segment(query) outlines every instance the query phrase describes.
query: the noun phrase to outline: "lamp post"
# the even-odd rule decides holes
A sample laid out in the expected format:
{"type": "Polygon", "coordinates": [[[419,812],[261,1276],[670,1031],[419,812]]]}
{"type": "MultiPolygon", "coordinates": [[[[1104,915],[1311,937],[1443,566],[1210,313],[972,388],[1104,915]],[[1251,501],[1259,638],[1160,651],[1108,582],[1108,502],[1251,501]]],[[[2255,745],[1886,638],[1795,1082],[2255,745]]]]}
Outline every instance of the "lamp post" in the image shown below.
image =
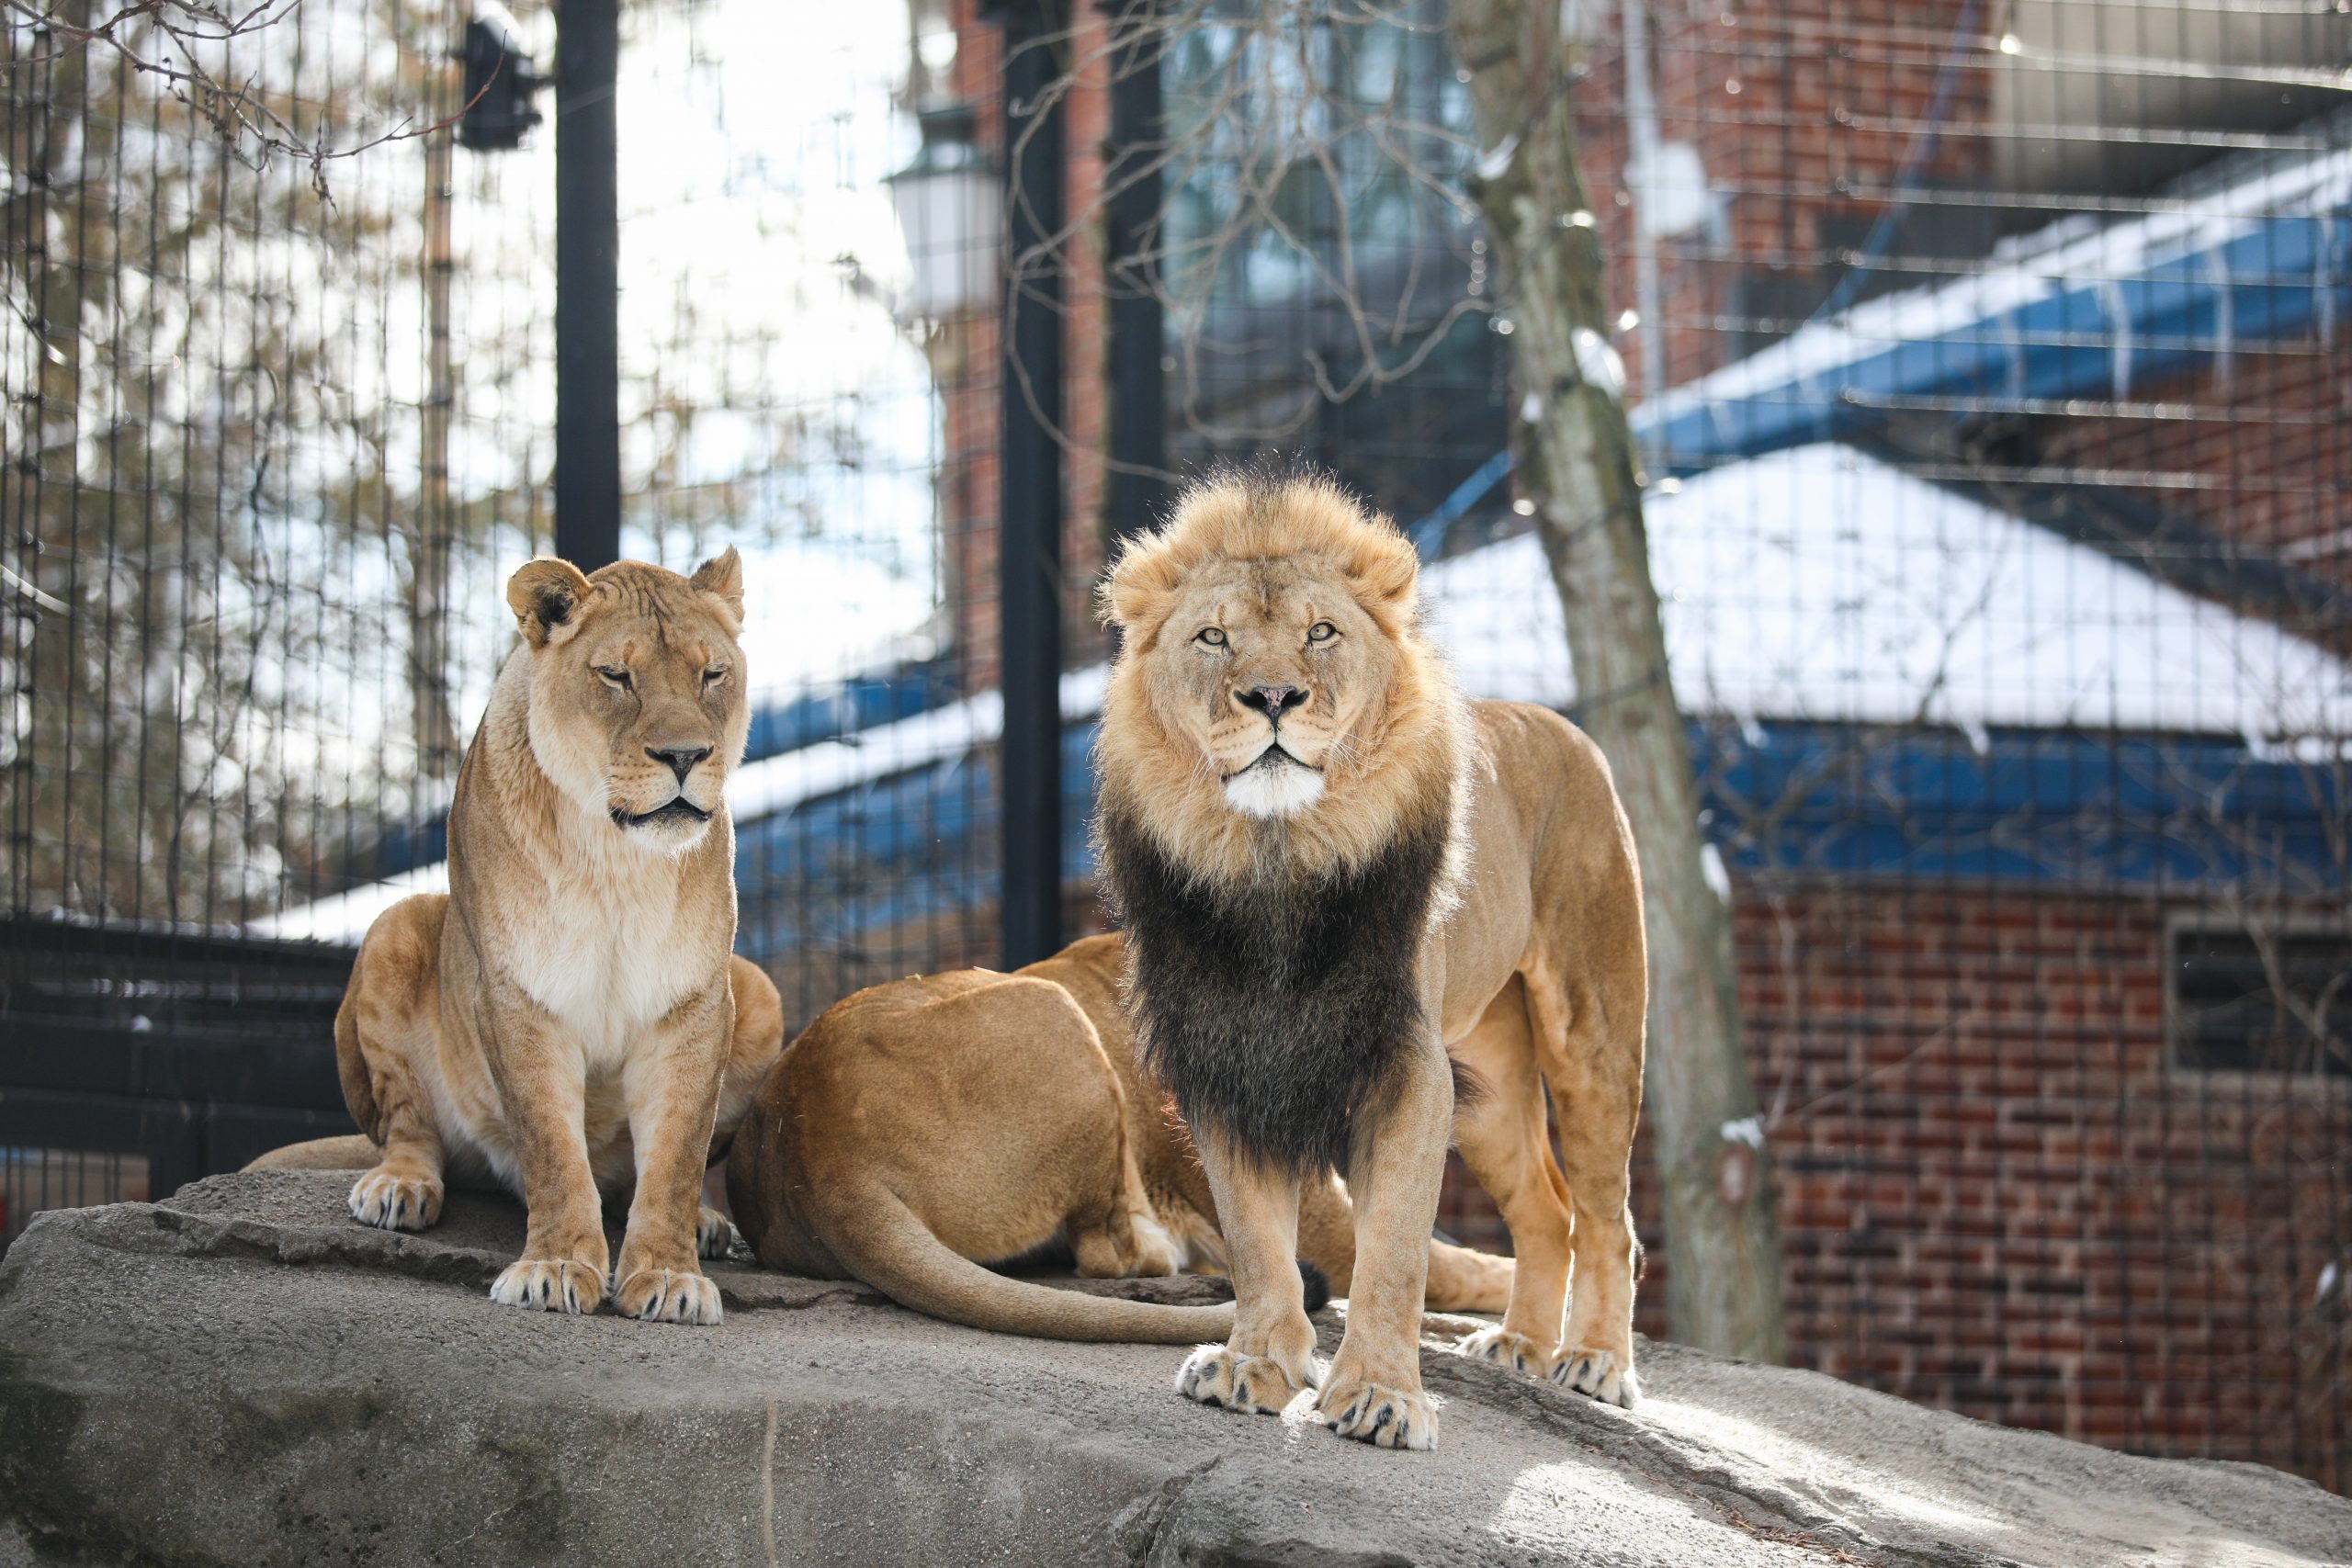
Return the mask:
{"type": "Polygon", "coordinates": [[[1002,199],[996,175],[976,141],[976,114],[970,106],[959,105],[926,110],[917,117],[922,141],[911,164],[885,179],[914,273],[906,310],[913,317],[935,322],[967,315],[994,303],[1002,224],[1002,199]]]}

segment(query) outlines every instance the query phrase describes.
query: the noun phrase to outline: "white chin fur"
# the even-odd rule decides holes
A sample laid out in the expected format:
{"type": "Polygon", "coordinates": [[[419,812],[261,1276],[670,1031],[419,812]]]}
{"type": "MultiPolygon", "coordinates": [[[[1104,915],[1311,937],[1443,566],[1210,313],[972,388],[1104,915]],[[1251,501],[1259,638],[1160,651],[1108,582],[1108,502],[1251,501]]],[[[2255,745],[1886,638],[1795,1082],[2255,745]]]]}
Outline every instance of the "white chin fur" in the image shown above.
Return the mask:
{"type": "Polygon", "coordinates": [[[1325,787],[1321,773],[1302,766],[1285,763],[1253,766],[1225,780],[1224,788],[1228,804],[1244,814],[1258,818],[1272,818],[1306,809],[1319,800],[1325,787]]]}
{"type": "Polygon", "coordinates": [[[649,852],[673,858],[684,854],[699,845],[710,829],[710,820],[673,819],[632,826],[624,829],[624,836],[639,848],[649,852]]]}

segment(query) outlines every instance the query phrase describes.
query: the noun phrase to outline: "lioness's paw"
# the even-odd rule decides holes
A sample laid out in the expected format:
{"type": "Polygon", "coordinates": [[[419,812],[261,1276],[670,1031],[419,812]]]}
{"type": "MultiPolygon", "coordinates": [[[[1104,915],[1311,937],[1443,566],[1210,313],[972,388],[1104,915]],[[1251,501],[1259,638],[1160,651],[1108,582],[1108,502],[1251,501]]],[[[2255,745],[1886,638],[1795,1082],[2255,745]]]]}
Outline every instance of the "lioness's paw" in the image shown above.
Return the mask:
{"type": "Polygon", "coordinates": [[[1358,1381],[1342,1387],[1335,1382],[1318,1397],[1316,1409],[1324,1422],[1341,1436],[1384,1447],[1427,1450],[1436,1446],[1438,1424],[1434,1402],[1425,1393],[1358,1381]]]}
{"type": "Polygon", "coordinates": [[[705,1258],[725,1258],[730,1255],[736,1233],[730,1222],[717,1211],[704,1206],[699,1212],[696,1228],[696,1248],[698,1256],[705,1258]]]}
{"type": "Polygon", "coordinates": [[[1547,1377],[1554,1374],[1559,1358],[1552,1348],[1529,1337],[1494,1325],[1473,1334],[1462,1341],[1457,1351],[1466,1358],[1492,1362],[1532,1376],[1547,1377]]]}
{"type": "Polygon", "coordinates": [[[529,1309],[580,1314],[593,1313],[603,1300],[605,1282],[601,1270],[571,1259],[524,1259],[514,1262],[501,1272],[490,1289],[491,1298],[498,1303],[529,1309]]]}
{"type": "Polygon", "coordinates": [[[1224,1346],[1204,1346],[1197,1348],[1178,1371],[1174,1384],[1177,1392],[1193,1400],[1241,1413],[1278,1415],[1307,1384],[1293,1378],[1279,1363],[1269,1358],[1239,1354],[1224,1346]]]}
{"type": "Polygon", "coordinates": [[[722,1309],[718,1289],[714,1281],[698,1272],[650,1268],[639,1269],[623,1280],[615,1293],[615,1308],[623,1314],[645,1321],[715,1325],[722,1321],[722,1309]]]}
{"type": "Polygon", "coordinates": [[[399,1176],[379,1169],[367,1172],[356,1180],[347,1199],[348,1211],[355,1219],[369,1225],[396,1230],[422,1230],[438,1222],[444,1197],[444,1185],[438,1179],[399,1176]]]}
{"type": "Polygon", "coordinates": [[[1610,1350],[1573,1348],[1564,1350],[1551,1374],[1554,1382],[1603,1403],[1632,1409],[1640,1398],[1639,1382],[1629,1360],[1610,1350]]]}

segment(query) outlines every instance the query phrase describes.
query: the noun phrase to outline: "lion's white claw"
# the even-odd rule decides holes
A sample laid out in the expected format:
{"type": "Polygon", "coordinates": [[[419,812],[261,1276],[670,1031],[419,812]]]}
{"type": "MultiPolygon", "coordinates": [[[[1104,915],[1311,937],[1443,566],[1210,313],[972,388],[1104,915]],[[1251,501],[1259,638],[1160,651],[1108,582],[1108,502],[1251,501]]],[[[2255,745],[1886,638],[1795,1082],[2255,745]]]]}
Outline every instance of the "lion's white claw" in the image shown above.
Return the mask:
{"type": "Polygon", "coordinates": [[[396,1176],[379,1169],[368,1171],[356,1181],[346,1201],[351,1217],[372,1226],[398,1230],[419,1231],[436,1223],[442,1207],[444,1190],[440,1180],[426,1178],[396,1176]]]}
{"type": "Polygon", "coordinates": [[[1557,1353],[1531,1337],[1497,1325],[1479,1330],[1462,1340],[1457,1349],[1465,1358],[1488,1361],[1531,1376],[1543,1377],[1556,1375],[1557,1353]]]}
{"type": "Polygon", "coordinates": [[[1410,1392],[1376,1383],[1359,1383],[1340,1402],[1328,1391],[1319,1404],[1323,1422],[1341,1436],[1385,1448],[1427,1450],[1435,1447],[1439,1424],[1434,1402],[1425,1392],[1410,1392]]]}
{"type": "Polygon", "coordinates": [[[731,1251],[736,1233],[730,1222],[717,1211],[704,1206],[699,1212],[696,1228],[696,1249],[699,1257],[712,1259],[728,1258],[731,1251]]]}
{"type": "Polygon", "coordinates": [[[1631,1410],[1640,1398],[1639,1382],[1630,1362],[1621,1361],[1614,1351],[1593,1348],[1570,1348],[1563,1351],[1551,1375],[1555,1382],[1603,1403],[1631,1410]]]}
{"type": "Polygon", "coordinates": [[[1248,1414],[1279,1414],[1301,1390],[1303,1385],[1271,1358],[1238,1354],[1226,1346],[1206,1345],[1197,1348],[1175,1373],[1174,1387],[1179,1393],[1201,1403],[1248,1414]]]}
{"type": "Polygon", "coordinates": [[[628,1276],[615,1292],[615,1307],[622,1314],[643,1321],[709,1325],[722,1322],[722,1306],[716,1283],[701,1273],[680,1269],[643,1269],[628,1276]]]}
{"type": "Polygon", "coordinates": [[[555,1311],[576,1314],[594,1312],[603,1299],[605,1281],[602,1273],[590,1266],[569,1259],[522,1259],[503,1269],[490,1288],[490,1298],[498,1303],[532,1310],[555,1311]]]}

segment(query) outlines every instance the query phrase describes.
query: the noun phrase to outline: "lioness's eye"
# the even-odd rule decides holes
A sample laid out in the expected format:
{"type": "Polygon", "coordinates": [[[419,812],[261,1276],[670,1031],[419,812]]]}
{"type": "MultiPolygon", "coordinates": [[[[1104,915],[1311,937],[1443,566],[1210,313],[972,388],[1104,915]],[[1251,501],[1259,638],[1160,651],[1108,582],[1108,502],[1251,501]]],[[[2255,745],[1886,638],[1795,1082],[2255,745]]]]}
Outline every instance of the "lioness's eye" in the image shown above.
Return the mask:
{"type": "Polygon", "coordinates": [[[1309,630],[1307,636],[1310,643],[1322,643],[1331,641],[1338,634],[1337,627],[1327,620],[1315,624],[1309,630]]]}
{"type": "Polygon", "coordinates": [[[1227,642],[1227,635],[1219,628],[1212,626],[1203,629],[1197,636],[1197,640],[1207,646],[1216,647],[1225,647],[1227,642]]]}
{"type": "Polygon", "coordinates": [[[627,690],[630,688],[632,679],[627,668],[608,667],[596,667],[594,671],[598,676],[616,689],[627,690]]]}
{"type": "Polygon", "coordinates": [[[706,669],[703,674],[703,682],[706,686],[717,684],[726,677],[727,670],[723,667],[706,669]]]}

